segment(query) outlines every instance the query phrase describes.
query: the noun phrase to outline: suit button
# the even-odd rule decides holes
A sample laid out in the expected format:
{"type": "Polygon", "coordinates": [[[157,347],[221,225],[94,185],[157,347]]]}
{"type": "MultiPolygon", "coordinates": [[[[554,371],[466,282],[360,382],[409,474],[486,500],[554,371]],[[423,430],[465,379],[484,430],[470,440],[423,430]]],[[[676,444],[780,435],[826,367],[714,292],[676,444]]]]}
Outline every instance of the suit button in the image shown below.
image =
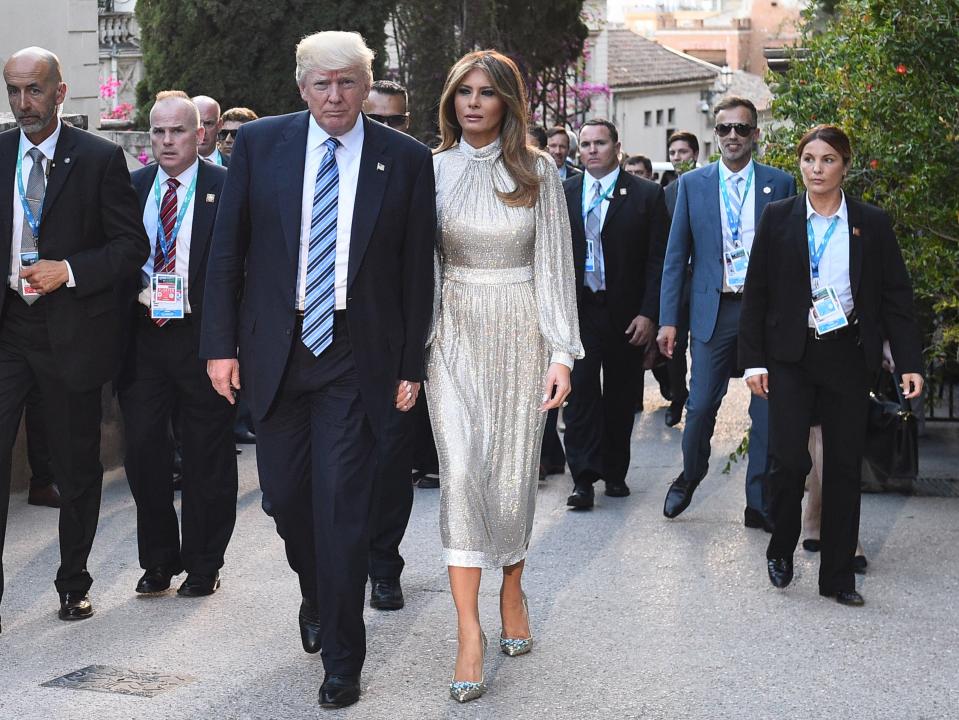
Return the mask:
{"type": "Polygon", "coordinates": [[[287,336],[291,335],[291,329],[287,329],[285,332],[285,333],[287,336]]]}

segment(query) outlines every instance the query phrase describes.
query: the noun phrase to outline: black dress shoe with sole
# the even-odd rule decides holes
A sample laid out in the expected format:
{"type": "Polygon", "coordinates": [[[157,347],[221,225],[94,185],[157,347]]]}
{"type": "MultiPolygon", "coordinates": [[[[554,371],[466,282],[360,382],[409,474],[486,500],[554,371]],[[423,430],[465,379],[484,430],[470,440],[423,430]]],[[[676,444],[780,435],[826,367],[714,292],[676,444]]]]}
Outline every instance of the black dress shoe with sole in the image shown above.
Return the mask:
{"type": "Polygon", "coordinates": [[[664,504],[664,516],[671,519],[676,517],[682,513],[689,505],[698,483],[694,484],[687,483],[683,473],[681,473],[678,477],[671,485],[667,493],[664,504]]]}
{"type": "Polygon", "coordinates": [[[568,498],[566,504],[571,508],[579,510],[592,508],[594,505],[594,492],[592,487],[576,487],[573,492],[568,498]]]}
{"type": "Polygon", "coordinates": [[[83,591],[69,591],[61,595],[60,608],[57,616],[62,620],[69,621],[85,619],[91,617],[94,611],[87,592],[83,591]]]}
{"type": "Polygon", "coordinates": [[[37,487],[31,486],[28,495],[28,504],[35,506],[41,506],[53,508],[59,508],[61,504],[59,491],[54,483],[50,483],[37,487]]]}
{"type": "Polygon", "coordinates": [[[626,497],[630,495],[630,490],[628,486],[625,482],[619,483],[608,483],[607,481],[604,493],[606,496],[618,498],[626,497]]]}
{"type": "Polygon", "coordinates": [[[776,558],[767,560],[767,567],[769,578],[773,586],[781,589],[787,587],[791,582],[793,578],[793,559],[791,558],[776,558]]]}
{"type": "Polygon", "coordinates": [[[321,628],[318,614],[314,606],[308,600],[304,598],[301,603],[298,618],[302,645],[305,652],[310,654],[314,654],[320,651],[322,646],[321,628]]]}
{"type": "Polygon", "coordinates": [[[827,597],[834,597],[839,604],[855,607],[860,607],[864,605],[865,601],[861,594],[854,590],[828,591],[820,590],[820,595],[827,597]]]}
{"type": "Polygon", "coordinates": [[[219,589],[220,585],[220,577],[218,571],[212,575],[193,573],[189,573],[186,579],[177,591],[177,594],[184,597],[199,597],[211,595],[219,589]]]}
{"type": "Polygon", "coordinates": [[[802,541],[802,545],[803,549],[809,552],[820,552],[821,542],[818,538],[807,538],[802,541]]]}
{"type": "Polygon", "coordinates": [[[167,590],[170,586],[172,578],[182,572],[182,567],[161,565],[146,570],[136,585],[135,592],[142,594],[153,594],[162,592],[167,590]]]}
{"type": "Polygon", "coordinates": [[[361,688],[358,677],[327,674],[320,688],[318,700],[322,708],[333,709],[346,707],[355,703],[359,700],[361,688]]]}
{"type": "Polygon", "coordinates": [[[254,433],[247,429],[238,429],[234,431],[234,438],[235,444],[256,444],[256,437],[254,433]]]}
{"type": "Polygon", "coordinates": [[[671,402],[665,414],[665,425],[668,427],[673,427],[681,422],[683,410],[686,401],[686,397],[684,397],[680,400],[676,400],[671,402]]]}
{"type": "Polygon", "coordinates": [[[868,562],[864,555],[856,555],[853,560],[852,566],[855,574],[863,575],[866,573],[868,562]]]}
{"type": "Polygon", "coordinates": [[[421,476],[416,485],[421,489],[437,489],[440,487],[440,483],[438,475],[429,473],[426,473],[421,476]]]}
{"type": "Polygon", "coordinates": [[[399,579],[371,578],[370,606],[375,609],[388,611],[401,609],[404,607],[405,601],[399,579]]]}
{"type": "Polygon", "coordinates": [[[773,529],[772,523],[760,512],[753,508],[747,507],[744,511],[744,527],[754,529],[762,529],[768,533],[772,533],[773,529]]]}

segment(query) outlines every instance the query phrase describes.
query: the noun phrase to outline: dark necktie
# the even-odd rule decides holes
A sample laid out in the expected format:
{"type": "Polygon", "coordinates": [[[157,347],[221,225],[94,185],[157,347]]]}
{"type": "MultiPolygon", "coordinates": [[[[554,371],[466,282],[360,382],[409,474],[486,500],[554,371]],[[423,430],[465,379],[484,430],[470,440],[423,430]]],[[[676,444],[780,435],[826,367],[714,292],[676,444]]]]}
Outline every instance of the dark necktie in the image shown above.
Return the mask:
{"type": "MultiPolygon", "coordinates": [[[[33,147],[26,153],[33,161],[26,188],[26,199],[34,219],[40,218],[45,190],[45,178],[43,162],[46,158],[38,148],[33,147]]],[[[21,252],[37,251],[37,239],[26,216],[23,219],[21,237],[21,252]]],[[[31,304],[40,298],[35,294],[23,294],[23,284],[19,284],[18,292],[27,304],[31,304]]]]}

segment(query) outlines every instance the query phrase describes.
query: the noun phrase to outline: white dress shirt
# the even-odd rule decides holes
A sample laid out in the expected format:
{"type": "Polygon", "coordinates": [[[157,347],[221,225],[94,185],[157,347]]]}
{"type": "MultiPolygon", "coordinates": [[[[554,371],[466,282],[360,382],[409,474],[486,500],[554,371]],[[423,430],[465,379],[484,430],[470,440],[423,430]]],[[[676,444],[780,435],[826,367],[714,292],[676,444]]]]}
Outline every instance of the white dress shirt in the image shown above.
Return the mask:
{"type": "MultiPolygon", "coordinates": [[[[587,170],[584,174],[584,179],[582,205],[582,211],[585,225],[587,212],[591,206],[595,196],[594,187],[597,179],[600,183],[600,194],[603,199],[600,204],[600,232],[604,226],[612,194],[611,190],[619,177],[620,170],[618,166],[612,171],[601,178],[596,178],[587,170]]],[[[602,279],[602,284],[600,290],[605,290],[605,260],[601,241],[594,249],[594,261],[602,279]]]]}
{"type": "MultiPolygon", "coordinates": [[[[756,181],[753,162],[751,158],[747,165],[741,171],[733,173],[721,159],[718,163],[720,174],[719,183],[725,183],[731,205],[735,211],[738,205],[733,185],[735,181],[733,178],[742,178],[740,185],[740,193],[746,190],[746,183],[752,171],[753,179],[744,199],[740,218],[739,243],[750,253],[755,233],[755,195],[756,181]]],[[[717,190],[720,194],[719,200],[722,229],[723,253],[733,249],[732,234],[726,210],[725,203],[722,198],[722,189],[717,190]]],[[[727,284],[724,276],[722,292],[741,292],[742,288],[733,288],[727,284]]]]}
{"type": "MultiPolygon", "coordinates": [[[[335,310],[346,310],[346,291],[352,223],[364,137],[363,118],[359,115],[352,129],[337,138],[340,143],[335,152],[338,172],[338,194],[335,266],[335,310]]],[[[331,136],[322,130],[311,115],[309,121],[302,194],[299,262],[297,286],[297,310],[305,310],[305,291],[316,176],[326,151],[323,143],[331,136]]]]}
{"type": "MultiPolygon", "coordinates": [[[[22,158],[21,175],[24,189],[27,188],[29,176],[33,166],[33,160],[27,153],[36,146],[46,158],[43,162],[45,171],[48,177],[63,123],[58,120],[56,129],[52,134],[38,145],[34,145],[21,130],[20,136],[19,151],[22,158]]],[[[8,278],[8,286],[19,292],[20,282],[20,255],[23,223],[26,222],[21,201],[17,182],[14,177],[13,200],[13,214],[10,271],[8,278]]],[[[66,262],[69,277],[67,287],[75,287],[75,281],[70,264],[66,262]]]]}
{"type": "MultiPolygon", "coordinates": [[[[159,166],[155,182],[151,187],[143,212],[143,224],[147,235],[150,240],[150,254],[142,269],[148,278],[154,273],[156,251],[159,234],[159,210],[155,197],[155,185],[159,183],[161,201],[167,190],[166,181],[172,177],[159,166]]],[[[182,222],[176,237],[175,274],[183,278],[184,309],[187,314],[191,312],[189,301],[189,262],[195,201],[195,194],[184,213],[182,222]]],[[[176,192],[177,200],[177,217],[183,209],[183,204],[190,186],[198,172],[199,159],[175,178],[180,182],[176,192]]],[[[149,308],[151,304],[151,282],[139,294],[139,302],[149,308]]]]}
{"type": "MultiPolygon", "coordinates": [[[[819,265],[819,287],[831,286],[836,292],[845,313],[848,317],[852,312],[854,307],[849,271],[850,253],[849,241],[848,214],[844,193],[839,208],[832,216],[824,217],[814,210],[806,193],[806,217],[812,224],[815,235],[816,250],[820,248],[828,227],[834,217],[839,218],[834,232],[824,252],[819,265]]],[[[768,373],[767,368],[748,368],[744,374],[744,380],[754,375],[768,373]]],[[[815,328],[811,306],[808,318],[808,327],[815,328]]],[[[812,286],[812,271],[810,263],[809,273],[812,286]]]]}
{"type": "Polygon", "coordinates": [[[218,148],[214,148],[214,151],[210,155],[206,156],[199,156],[203,158],[203,159],[219,166],[223,166],[223,161],[222,156],[218,148]]]}

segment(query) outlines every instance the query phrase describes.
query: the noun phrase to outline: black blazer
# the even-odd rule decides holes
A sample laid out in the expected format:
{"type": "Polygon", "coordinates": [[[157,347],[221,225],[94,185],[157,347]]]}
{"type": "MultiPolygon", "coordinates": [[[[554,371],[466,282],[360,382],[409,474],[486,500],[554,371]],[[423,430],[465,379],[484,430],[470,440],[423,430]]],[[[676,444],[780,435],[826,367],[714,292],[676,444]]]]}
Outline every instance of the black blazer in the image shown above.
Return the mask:
{"type": "MultiPolygon", "coordinates": [[[[198,164],[197,181],[193,202],[193,215],[190,244],[188,278],[188,294],[196,343],[198,348],[200,335],[206,267],[216,214],[223,186],[228,175],[225,168],[201,159],[198,164]]],[[[134,330],[138,312],[139,272],[133,282],[126,283],[120,291],[120,305],[124,310],[121,322],[121,370],[128,359],[126,355],[129,350],[129,334],[134,330]]],[[[131,178],[138,197],[141,222],[146,203],[154,202],[153,187],[159,166],[154,163],[133,172],[131,178]]]]}
{"type": "MultiPolygon", "coordinates": [[[[305,111],[246,123],[240,129],[231,156],[231,164],[217,216],[207,273],[200,353],[206,359],[230,358],[239,356],[242,385],[254,416],[261,419],[269,411],[279,388],[294,338],[296,288],[300,243],[301,202],[309,113],[305,111]],[[242,286],[243,293],[239,309],[235,299],[242,286]]],[[[347,319],[363,402],[376,430],[382,430],[393,404],[397,379],[420,381],[424,376],[425,339],[431,317],[433,294],[433,253],[436,229],[434,176],[431,152],[415,139],[362,117],[364,135],[350,245],[347,285],[347,319]]]]}
{"type": "Polygon", "coordinates": [[[674,213],[678,195],[679,184],[677,179],[667,185],[664,189],[665,201],[667,209],[668,217],[671,220],[674,213]]]}
{"type": "MultiPolygon", "coordinates": [[[[621,170],[611,197],[602,229],[602,240],[606,277],[607,302],[615,322],[623,332],[636,315],[643,315],[658,323],[660,286],[667,235],[667,218],[663,190],[658,184],[632,175],[621,170]]],[[[586,242],[582,203],[583,182],[586,175],[582,174],[565,181],[564,187],[571,226],[577,298],[581,302],[584,285],[586,242]]]]}
{"type": "MultiPolygon", "coordinates": [[[[48,177],[37,249],[42,259],[69,261],[77,287],[64,286],[36,301],[34,308],[45,313],[49,340],[63,381],[72,389],[80,392],[101,386],[113,376],[117,342],[117,321],[114,285],[136,275],[149,254],[149,243],[137,214],[137,202],[121,147],[100,137],[63,123],[48,177]]],[[[13,129],[0,134],[0,276],[6,284],[10,268],[16,164],[21,130],[13,129]]],[[[7,295],[0,293],[0,313],[7,295]]]]}
{"type": "MultiPolygon", "coordinates": [[[[806,203],[804,194],[770,203],[763,214],[753,242],[742,304],[738,345],[739,368],[768,367],[769,358],[782,362],[798,362],[803,355],[807,338],[808,314],[811,304],[811,288],[806,220],[806,203]]],[[[862,346],[868,369],[877,370],[881,363],[883,338],[889,340],[898,373],[922,373],[921,347],[914,314],[911,283],[888,215],[881,209],[847,197],[850,249],[850,280],[862,346]]]]}

